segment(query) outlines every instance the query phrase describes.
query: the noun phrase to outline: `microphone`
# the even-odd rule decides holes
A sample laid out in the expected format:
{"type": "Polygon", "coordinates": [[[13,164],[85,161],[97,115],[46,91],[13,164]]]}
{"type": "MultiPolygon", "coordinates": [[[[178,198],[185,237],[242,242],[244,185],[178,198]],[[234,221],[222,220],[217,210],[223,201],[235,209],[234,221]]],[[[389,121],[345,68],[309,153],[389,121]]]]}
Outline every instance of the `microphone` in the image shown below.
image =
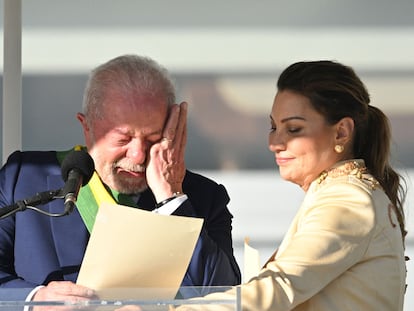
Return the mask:
{"type": "Polygon", "coordinates": [[[4,207],[0,209],[0,218],[4,218],[9,216],[19,211],[24,211],[29,206],[34,206],[42,204],[45,204],[53,200],[58,197],[57,196],[60,190],[57,190],[53,191],[46,191],[37,193],[33,196],[29,198],[22,200],[20,200],[11,205],[4,207]]]}
{"type": "Polygon", "coordinates": [[[87,184],[91,178],[94,172],[94,164],[93,160],[89,154],[83,150],[78,151],[73,151],[68,154],[64,159],[62,163],[61,171],[62,177],[65,182],[65,184],[61,191],[61,192],[64,197],[64,215],[70,214],[74,209],[77,198],[79,192],[81,187],[87,184]]]}

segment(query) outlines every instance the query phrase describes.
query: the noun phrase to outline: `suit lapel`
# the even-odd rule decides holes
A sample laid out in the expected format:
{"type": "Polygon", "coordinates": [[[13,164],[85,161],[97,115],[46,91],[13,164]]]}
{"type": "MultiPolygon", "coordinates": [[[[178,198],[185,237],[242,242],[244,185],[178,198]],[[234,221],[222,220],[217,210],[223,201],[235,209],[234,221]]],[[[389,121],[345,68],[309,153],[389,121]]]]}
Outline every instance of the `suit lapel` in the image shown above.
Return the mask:
{"type": "Polygon", "coordinates": [[[147,190],[142,193],[141,193],[140,197],[138,201],[138,207],[145,210],[152,211],[154,208],[155,210],[156,203],[155,199],[151,191],[149,190],[147,190]]]}
{"type": "MultiPolygon", "coordinates": [[[[50,217],[51,230],[53,238],[56,254],[58,260],[64,276],[71,273],[76,269],[76,275],[83,258],[87,243],[89,239],[89,234],[83,222],[77,209],[76,209],[69,215],[61,217],[50,217]]],[[[49,210],[52,213],[62,213],[64,209],[63,200],[61,199],[57,199],[48,204],[49,210]]],[[[58,189],[63,186],[62,176],[53,175],[48,177],[48,185],[54,189],[58,189]]],[[[68,276],[68,279],[73,279],[73,277],[68,276]]]]}

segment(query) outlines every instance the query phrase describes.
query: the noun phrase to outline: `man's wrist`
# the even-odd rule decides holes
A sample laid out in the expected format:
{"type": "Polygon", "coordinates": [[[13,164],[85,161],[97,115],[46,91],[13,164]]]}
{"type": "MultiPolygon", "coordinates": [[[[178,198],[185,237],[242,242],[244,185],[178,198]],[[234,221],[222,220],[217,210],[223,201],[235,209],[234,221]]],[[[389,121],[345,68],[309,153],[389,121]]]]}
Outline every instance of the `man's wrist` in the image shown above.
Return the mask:
{"type": "MultiPolygon", "coordinates": [[[[35,295],[40,288],[45,287],[42,285],[38,285],[40,286],[35,287],[27,296],[25,300],[25,302],[29,302],[34,300],[33,299],[35,295]]],[[[31,307],[26,305],[25,307],[24,305],[23,311],[29,311],[33,309],[31,307]]]]}
{"type": "Polygon", "coordinates": [[[174,192],[173,195],[168,198],[157,203],[156,206],[157,209],[161,207],[171,201],[178,197],[182,196],[185,194],[181,192],[174,192]]]}
{"type": "Polygon", "coordinates": [[[183,194],[180,195],[175,197],[167,203],[165,203],[162,207],[158,208],[156,208],[151,212],[163,215],[171,215],[188,199],[187,195],[183,194]]]}

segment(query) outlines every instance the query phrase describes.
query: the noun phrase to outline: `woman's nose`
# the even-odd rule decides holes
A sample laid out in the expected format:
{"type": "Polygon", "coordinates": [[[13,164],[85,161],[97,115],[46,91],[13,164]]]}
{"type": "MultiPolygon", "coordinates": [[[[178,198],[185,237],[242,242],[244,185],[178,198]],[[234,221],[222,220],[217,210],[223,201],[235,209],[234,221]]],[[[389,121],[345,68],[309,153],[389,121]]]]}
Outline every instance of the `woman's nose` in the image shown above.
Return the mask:
{"type": "Polygon", "coordinates": [[[285,148],[285,144],[283,138],[274,131],[269,134],[268,145],[269,150],[274,153],[278,152],[278,151],[286,149],[285,148]]]}

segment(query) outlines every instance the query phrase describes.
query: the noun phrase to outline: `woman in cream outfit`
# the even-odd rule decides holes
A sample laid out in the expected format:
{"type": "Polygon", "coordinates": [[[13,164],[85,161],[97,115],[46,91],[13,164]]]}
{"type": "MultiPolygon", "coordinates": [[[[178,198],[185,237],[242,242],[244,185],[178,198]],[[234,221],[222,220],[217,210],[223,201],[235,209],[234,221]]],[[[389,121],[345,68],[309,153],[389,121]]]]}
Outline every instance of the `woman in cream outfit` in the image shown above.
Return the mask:
{"type": "MultiPolygon", "coordinates": [[[[283,71],[278,81],[278,89],[270,115],[271,127],[269,137],[269,148],[274,154],[282,178],[298,185],[306,192],[304,200],[277,251],[257,276],[241,286],[241,310],[350,311],[394,311],[403,310],[406,273],[404,250],[405,225],[403,207],[406,190],[402,179],[389,164],[391,134],[387,117],[377,108],[369,104],[369,95],[365,87],[352,68],[330,61],[296,62],[283,71]]],[[[176,310],[231,310],[235,307],[211,305],[183,305],[176,310]]],[[[227,292],[210,294],[204,299],[218,299],[235,298],[234,289],[227,292]]]]}

